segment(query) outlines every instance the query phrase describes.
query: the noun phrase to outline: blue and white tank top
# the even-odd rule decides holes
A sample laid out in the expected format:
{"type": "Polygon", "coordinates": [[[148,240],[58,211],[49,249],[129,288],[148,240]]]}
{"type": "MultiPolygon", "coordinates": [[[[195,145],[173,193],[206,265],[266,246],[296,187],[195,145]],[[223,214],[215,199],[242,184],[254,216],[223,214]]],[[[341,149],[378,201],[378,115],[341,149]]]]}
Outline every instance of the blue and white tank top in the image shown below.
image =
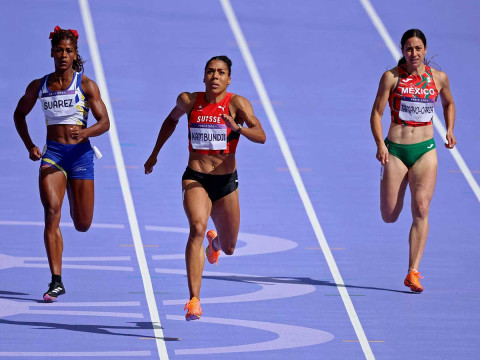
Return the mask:
{"type": "Polygon", "coordinates": [[[43,113],[44,111],[47,126],[60,124],[65,125],[74,125],[87,126],[88,115],[90,108],[87,100],[81,89],[81,82],[82,74],[75,72],[71,84],[66,90],[51,92],[48,88],[48,84],[49,74],[43,77],[38,96],[41,102],[43,113]]]}

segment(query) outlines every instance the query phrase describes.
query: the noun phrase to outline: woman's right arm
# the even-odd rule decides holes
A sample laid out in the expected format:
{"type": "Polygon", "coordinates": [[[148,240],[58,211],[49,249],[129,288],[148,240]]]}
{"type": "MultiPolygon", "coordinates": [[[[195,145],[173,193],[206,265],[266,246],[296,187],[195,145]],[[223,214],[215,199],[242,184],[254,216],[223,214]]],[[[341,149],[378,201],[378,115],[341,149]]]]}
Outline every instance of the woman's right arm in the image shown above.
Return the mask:
{"type": "Polygon", "coordinates": [[[41,79],[38,79],[31,82],[28,86],[25,93],[20,99],[16,108],[14,112],[14,120],[16,129],[29,153],[29,158],[34,161],[40,160],[41,156],[41,152],[39,148],[35,146],[29,134],[28,128],[26,120],[26,116],[30,113],[36,102],[41,83],[41,79]]]}
{"type": "Polygon", "coordinates": [[[157,157],[161,149],[170,136],[171,136],[175,129],[181,116],[182,116],[190,111],[194,103],[195,99],[195,95],[191,93],[183,92],[177,97],[177,101],[176,105],[164,121],[159,132],[156,142],[151,154],[144,165],[145,169],[145,174],[151,173],[157,161],[157,157]]]}
{"type": "Polygon", "coordinates": [[[377,147],[377,152],[376,157],[384,166],[388,161],[388,150],[385,145],[383,137],[382,122],[382,116],[390,94],[390,92],[396,81],[392,71],[386,71],[382,76],[379,85],[376,97],[373,106],[370,119],[371,130],[377,147]]]}

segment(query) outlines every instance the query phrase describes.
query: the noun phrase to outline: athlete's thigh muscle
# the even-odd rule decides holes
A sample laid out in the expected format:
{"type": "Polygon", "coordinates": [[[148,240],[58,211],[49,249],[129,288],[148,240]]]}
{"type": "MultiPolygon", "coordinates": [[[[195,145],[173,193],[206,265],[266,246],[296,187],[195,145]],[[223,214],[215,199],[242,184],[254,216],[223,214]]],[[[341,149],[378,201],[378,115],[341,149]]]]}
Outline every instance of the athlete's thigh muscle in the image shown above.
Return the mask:
{"type": "Polygon", "coordinates": [[[45,210],[56,211],[60,211],[63,201],[67,184],[66,178],[63,172],[53,167],[44,167],[40,170],[39,177],[39,187],[41,200],[45,210]]]}
{"type": "Polygon", "coordinates": [[[402,161],[394,156],[390,155],[389,158],[389,162],[384,166],[380,184],[381,211],[383,216],[391,216],[396,217],[402,209],[405,192],[408,181],[407,177],[408,169],[403,163],[402,161]]]}
{"type": "Polygon", "coordinates": [[[212,206],[211,202],[206,191],[201,184],[194,180],[182,180],[183,200],[183,204],[185,212],[189,222],[190,226],[194,225],[203,224],[206,229],[212,206]]]}
{"type": "Polygon", "coordinates": [[[435,149],[426,153],[420,157],[410,169],[408,178],[412,196],[412,202],[417,201],[428,201],[428,204],[433,197],[436,181],[438,161],[436,151],[435,149]]]}
{"type": "Polygon", "coordinates": [[[239,194],[238,189],[233,192],[218,200],[213,203],[211,216],[216,228],[219,237],[223,246],[231,247],[235,247],[237,239],[240,223],[240,217],[239,194]]]}
{"type": "Polygon", "coordinates": [[[74,223],[82,223],[84,226],[89,227],[93,219],[94,203],[94,180],[74,179],[69,179],[67,188],[70,205],[70,212],[74,223]]]}

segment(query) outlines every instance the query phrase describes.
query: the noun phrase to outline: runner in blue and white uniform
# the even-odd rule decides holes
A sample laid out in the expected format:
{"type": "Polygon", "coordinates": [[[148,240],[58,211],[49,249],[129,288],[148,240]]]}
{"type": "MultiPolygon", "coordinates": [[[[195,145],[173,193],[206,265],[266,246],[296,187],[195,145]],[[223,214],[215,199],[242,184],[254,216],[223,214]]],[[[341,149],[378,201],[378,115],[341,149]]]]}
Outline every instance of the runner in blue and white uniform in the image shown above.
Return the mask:
{"type": "Polygon", "coordinates": [[[64,195],[67,191],[70,207],[70,213],[76,230],[83,232],[88,230],[92,222],[94,206],[94,172],[93,159],[94,153],[88,138],[104,134],[109,128],[109,118],[98,88],[95,82],[83,75],[83,61],[79,54],[77,45],[78,33],[74,30],[64,30],[57,26],[50,36],[52,46],[51,51],[55,67],[54,72],[31,82],[20,100],[14,113],[15,126],[29,154],[29,158],[34,161],[41,160],[39,175],[39,189],[45,217],[44,240],[52,277],[49,288],[43,297],[45,301],[52,301],[66,292],[62,280],[62,263],[63,239],[59,226],[64,195]],[[43,154],[31,139],[26,121],[26,117],[35,105],[38,98],[44,111],[47,128],[46,145],[43,154]],[[93,126],[87,127],[88,114],[90,110],[97,121],[93,126]]]}

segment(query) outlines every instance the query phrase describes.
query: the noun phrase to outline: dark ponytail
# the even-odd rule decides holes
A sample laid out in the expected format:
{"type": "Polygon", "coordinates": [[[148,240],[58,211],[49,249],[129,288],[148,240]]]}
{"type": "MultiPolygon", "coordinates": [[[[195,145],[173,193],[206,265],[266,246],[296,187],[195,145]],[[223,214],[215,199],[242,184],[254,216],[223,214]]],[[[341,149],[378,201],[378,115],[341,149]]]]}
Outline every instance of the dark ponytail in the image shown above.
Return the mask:
{"type": "MultiPolygon", "coordinates": [[[[417,29],[411,29],[406,31],[403,35],[401,39],[401,47],[402,53],[405,44],[407,40],[413,37],[416,37],[420,39],[423,43],[424,47],[428,46],[427,45],[427,41],[426,38],[424,34],[421,30],[417,29]]],[[[403,55],[402,57],[398,62],[398,66],[402,65],[406,63],[406,59],[403,55]]]]}

